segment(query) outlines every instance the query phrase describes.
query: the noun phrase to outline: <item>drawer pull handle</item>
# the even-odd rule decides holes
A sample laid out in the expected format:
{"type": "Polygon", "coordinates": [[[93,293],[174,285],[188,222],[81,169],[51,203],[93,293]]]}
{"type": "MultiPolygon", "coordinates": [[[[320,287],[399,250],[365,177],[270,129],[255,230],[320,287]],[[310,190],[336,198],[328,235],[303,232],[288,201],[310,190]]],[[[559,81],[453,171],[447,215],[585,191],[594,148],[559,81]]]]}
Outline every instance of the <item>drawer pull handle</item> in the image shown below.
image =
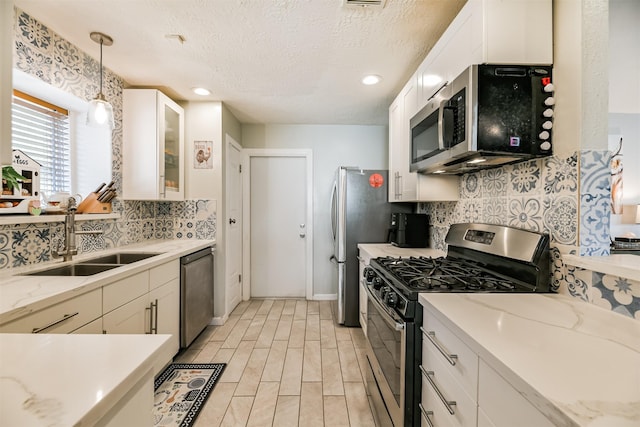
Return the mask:
{"type": "Polygon", "coordinates": [[[33,328],[32,333],[39,333],[58,324],[63,322],[76,316],[80,313],[76,312],[71,314],[66,314],[60,319],[54,321],[45,326],[38,328],[33,328]]]}
{"type": "Polygon", "coordinates": [[[421,403],[419,403],[419,407],[421,411],[423,419],[426,421],[429,427],[434,427],[433,421],[429,417],[433,415],[433,411],[426,411],[421,403]]]}
{"type": "Polygon", "coordinates": [[[431,377],[435,375],[433,371],[426,371],[422,365],[420,365],[420,370],[422,371],[423,375],[428,381],[440,399],[443,403],[450,414],[454,416],[455,412],[452,406],[456,406],[456,401],[448,401],[439,389],[431,377]]]}
{"type": "Polygon", "coordinates": [[[449,354],[435,338],[435,331],[426,331],[421,327],[422,332],[436,348],[445,358],[452,366],[455,366],[458,356],[454,354],[449,354]]]}

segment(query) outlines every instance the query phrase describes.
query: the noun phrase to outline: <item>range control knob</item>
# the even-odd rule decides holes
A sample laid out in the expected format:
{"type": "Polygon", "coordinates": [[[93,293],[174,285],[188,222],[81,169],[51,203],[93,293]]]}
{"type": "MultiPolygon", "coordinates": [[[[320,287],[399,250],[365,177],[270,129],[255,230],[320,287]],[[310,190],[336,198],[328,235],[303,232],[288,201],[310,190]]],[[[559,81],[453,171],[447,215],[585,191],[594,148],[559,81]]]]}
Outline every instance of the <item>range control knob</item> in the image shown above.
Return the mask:
{"type": "Polygon", "coordinates": [[[553,125],[553,122],[549,120],[547,121],[546,121],[542,124],[542,128],[548,130],[552,129],[553,125]]]}
{"type": "Polygon", "coordinates": [[[540,144],[540,149],[544,151],[548,151],[551,147],[551,145],[549,141],[544,141],[544,142],[540,144]]]}
{"type": "Polygon", "coordinates": [[[551,106],[555,105],[555,98],[551,97],[549,97],[545,99],[544,104],[547,106],[551,106]]]}
{"type": "Polygon", "coordinates": [[[547,131],[542,131],[539,135],[539,139],[545,141],[549,139],[550,135],[551,134],[547,131]]]}
{"type": "Polygon", "coordinates": [[[547,109],[543,111],[543,116],[547,118],[549,118],[553,116],[553,110],[550,108],[547,109]]]}
{"type": "Polygon", "coordinates": [[[388,306],[392,308],[396,307],[396,306],[398,302],[398,297],[396,293],[392,291],[391,291],[386,294],[385,302],[388,306]]]}
{"type": "Polygon", "coordinates": [[[545,93],[546,92],[553,92],[554,90],[554,85],[552,83],[548,83],[550,84],[545,85],[543,89],[545,93]]]}
{"type": "Polygon", "coordinates": [[[383,283],[381,279],[378,277],[374,277],[371,282],[374,289],[377,290],[381,288],[383,283]]]}
{"type": "Polygon", "coordinates": [[[365,282],[369,284],[371,283],[374,277],[376,277],[376,274],[374,270],[369,267],[368,267],[364,269],[364,274],[365,282]]]}
{"type": "Polygon", "coordinates": [[[391,289],[387,286],[382,286],[380,290],[380,295],[383,301],[386,300],[386,295],[390,290],[391,289]]]}

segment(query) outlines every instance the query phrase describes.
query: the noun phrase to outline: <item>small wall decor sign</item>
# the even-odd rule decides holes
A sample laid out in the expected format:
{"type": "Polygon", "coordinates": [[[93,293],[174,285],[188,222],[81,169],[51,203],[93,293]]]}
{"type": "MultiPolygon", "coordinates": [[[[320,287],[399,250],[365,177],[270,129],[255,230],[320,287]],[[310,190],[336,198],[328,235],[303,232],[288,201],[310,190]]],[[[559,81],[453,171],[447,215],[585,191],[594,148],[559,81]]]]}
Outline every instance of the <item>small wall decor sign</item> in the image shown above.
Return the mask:
{"type": "Polygon", "coordinates": [[[194,169],[213,169],[212,149],[213,145],[213,141],[194,141],[194,169]]]}

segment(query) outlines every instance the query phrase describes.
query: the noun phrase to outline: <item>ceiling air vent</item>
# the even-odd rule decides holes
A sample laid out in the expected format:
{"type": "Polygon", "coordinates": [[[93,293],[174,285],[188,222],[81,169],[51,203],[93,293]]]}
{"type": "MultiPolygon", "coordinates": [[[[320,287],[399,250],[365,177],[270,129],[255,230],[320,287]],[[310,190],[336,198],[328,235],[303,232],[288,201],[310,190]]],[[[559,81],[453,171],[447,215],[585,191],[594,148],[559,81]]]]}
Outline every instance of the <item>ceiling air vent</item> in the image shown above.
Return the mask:
{"type": "Polygon", "coordinates": [[[373,7],[380,8],[384,7],[386,0],[343,0],[345,6],[373,7]]]}

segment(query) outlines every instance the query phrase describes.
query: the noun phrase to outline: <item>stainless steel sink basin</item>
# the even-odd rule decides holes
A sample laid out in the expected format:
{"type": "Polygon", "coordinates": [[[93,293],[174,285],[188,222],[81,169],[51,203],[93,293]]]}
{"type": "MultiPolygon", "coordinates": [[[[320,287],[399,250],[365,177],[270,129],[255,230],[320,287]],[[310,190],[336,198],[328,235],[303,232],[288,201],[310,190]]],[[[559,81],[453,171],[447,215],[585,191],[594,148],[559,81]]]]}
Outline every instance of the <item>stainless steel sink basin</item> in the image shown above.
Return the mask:
{"type": "Polygon", "coordinates": [[[88,276],[96,274],[119,267],[119,265],[113,264],[72,264],[48,269],[36,272],[24,274],[26,275],[41,276],[88,276]]]}
{"type": "Polygon", "coordinates": [[[136,253],[117,253],[94,258],[78,263],[79,264],[128,264],[143,260],[161,254],[159,253],[143,253],[140,252],[136,253]]]}

